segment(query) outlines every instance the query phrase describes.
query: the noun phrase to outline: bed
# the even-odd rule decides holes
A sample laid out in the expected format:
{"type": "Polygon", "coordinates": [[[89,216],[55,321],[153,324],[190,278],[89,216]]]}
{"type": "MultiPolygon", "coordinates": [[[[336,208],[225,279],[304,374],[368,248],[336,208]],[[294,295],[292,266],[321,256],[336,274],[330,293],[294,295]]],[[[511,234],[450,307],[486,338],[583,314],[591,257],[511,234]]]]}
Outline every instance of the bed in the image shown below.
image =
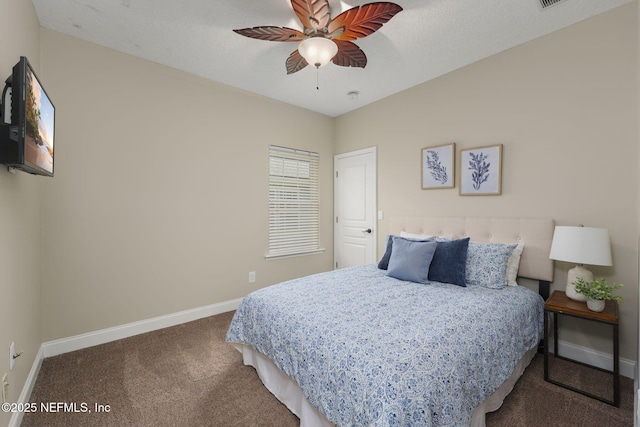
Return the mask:
{"type": "Polygon", "coordinates": [[[226,338],[242,352],[244,363],[254,367],[265,386],[299,418],[301,426],[377,426],[404,425],[437,426],[485,426],[485,413],[498,409],[536,352],[543,333],[543,303],[553,276],[553,263],[548,256],[554,229],[554,220],[526,218],[417,217],[391,218],[385,255],[380,263],[326,272],[277,284],[254,292],[244,299],[236,311],[226,338]],[[539,281],[540,293],[513,282],[516,276],[539,281]],[[464,256],[463,283],[460,283],[461,251],[464,256]],[[432,271],[423,278],[425,262],[432,271]],[[512,257],[520,253],[519,263],[512,257]]]}

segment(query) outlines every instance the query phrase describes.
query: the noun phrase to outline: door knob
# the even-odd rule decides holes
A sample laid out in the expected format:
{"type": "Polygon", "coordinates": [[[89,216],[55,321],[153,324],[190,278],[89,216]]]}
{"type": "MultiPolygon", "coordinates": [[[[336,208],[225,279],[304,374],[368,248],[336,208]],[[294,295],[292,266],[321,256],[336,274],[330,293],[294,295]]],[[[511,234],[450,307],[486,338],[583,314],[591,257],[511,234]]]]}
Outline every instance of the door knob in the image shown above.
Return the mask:
{"type": "Polygon", "coordinates": [[[370,228],[369,228],[365,230],[362,230],[363,233],[370,233],[368,234],[372,233],[372,229],[370,228]]]}

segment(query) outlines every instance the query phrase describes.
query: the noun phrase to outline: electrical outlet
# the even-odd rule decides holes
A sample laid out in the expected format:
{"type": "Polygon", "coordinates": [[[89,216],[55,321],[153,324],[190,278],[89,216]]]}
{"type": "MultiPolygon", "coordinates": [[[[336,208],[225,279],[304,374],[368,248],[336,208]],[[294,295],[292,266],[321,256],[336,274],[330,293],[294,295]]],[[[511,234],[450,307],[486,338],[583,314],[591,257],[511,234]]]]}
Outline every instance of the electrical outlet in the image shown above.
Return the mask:
{"type": "Polygon", "coordinates": [[[7,402],[9,389],[8,374],[5,373],[2,379],[2,402],[5,403],[7,402]]]}
{"type": "Polygon", "coordinates": [[[12,370],[14,365],[15,357],[14,359],[15,351],[15,345],[13,341],[10,345],[9,354],[9,362],[10,370],[12,370]]]}
{"type": "Polygon", "coordinates": [[[256,275],[255,271],[251,271],[250,273],[249,271],[249,283],[255,283],[256,279],[256,275]]]}

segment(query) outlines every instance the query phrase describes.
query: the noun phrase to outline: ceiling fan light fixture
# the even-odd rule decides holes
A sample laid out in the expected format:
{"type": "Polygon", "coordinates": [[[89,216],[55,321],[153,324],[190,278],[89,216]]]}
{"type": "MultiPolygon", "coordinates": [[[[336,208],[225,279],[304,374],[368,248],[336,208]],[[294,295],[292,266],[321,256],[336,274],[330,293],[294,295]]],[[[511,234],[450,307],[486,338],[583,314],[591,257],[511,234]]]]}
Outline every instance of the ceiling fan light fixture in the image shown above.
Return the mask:
{"type": "Polygon", "coordinates": [[[285,63],[287,74],[292,74],[310,65],[315,66],[317,70],[332,60],[336,66],[365,68],[367,61],[366,54],[352,41],[373,34],[403,9],[395,3],[379,1],[350,8],[331,18],[329,0],[290,0],[294,12],[304,28],[302,31],[287,27],[271,26],[261,26],[250,28],[236,29],[232,30],[241,35],[260,40],[282,42],[294,42],[298,44],[298,48],[290,54],[285,63]]]}
{"type": "Polygon", "coordinates": [[[330,39],[319,36],[304,39],[299,45],[298,50],[300,54],[307,62],[307,63],[319,68],[327,64],[338,52],[338,47],[336,43],[330,39]]]}

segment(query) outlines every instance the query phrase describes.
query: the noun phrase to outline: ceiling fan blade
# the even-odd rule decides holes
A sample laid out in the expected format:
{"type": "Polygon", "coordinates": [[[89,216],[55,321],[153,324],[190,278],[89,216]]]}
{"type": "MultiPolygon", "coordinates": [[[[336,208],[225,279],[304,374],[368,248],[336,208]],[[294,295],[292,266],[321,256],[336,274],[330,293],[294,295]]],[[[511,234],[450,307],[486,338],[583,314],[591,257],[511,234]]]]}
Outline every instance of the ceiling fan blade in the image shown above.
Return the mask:
{"type": "Polygon", "coordinates": [[[330,21],[330,9],[328,0],[291,0],[292,6],[295,12],[303,26],[308,29],[317,30],[325,28],[330,21]]]}
{"type": "Polygon", "coordinates": [[[291,74],[296,72],[304,68],[308,65],[307,61],[302,57],[297,49],[291,54],[286,61],[287,74],[291,74]]]}
{"type": "Polygon", "coordinates": [[[339,40],[334,40],[338,47],[338,52],[331,61],[336,65],[348,67],[356,67],[365,68],[367,62],[367,58],[364,52],[355,44],[349,41],[339,40]]]}
{"type": "Polygon", "coordinates": [[[294,42],[298,42],[303,40],[307,37],[303,33],[298,30],[285,27],[269,26],[261,26],[257,27],[241,29],[234,29],[233,31],[241,35],[252,38],[262,40],[271,41],[294,42]]]}
{"type": "Polygon", "coordinates": [[[377,31],[383,24],[387,22],[399,12],[403,10],[399,5],[389,2],[375,2],[352,8],[340,14],[329,23],[328,28],[329,37],[334,33],[333,40],[352,40],[365,37],[377,31]],[[344,29],[341,34],[340,29],[344,29]]]}

